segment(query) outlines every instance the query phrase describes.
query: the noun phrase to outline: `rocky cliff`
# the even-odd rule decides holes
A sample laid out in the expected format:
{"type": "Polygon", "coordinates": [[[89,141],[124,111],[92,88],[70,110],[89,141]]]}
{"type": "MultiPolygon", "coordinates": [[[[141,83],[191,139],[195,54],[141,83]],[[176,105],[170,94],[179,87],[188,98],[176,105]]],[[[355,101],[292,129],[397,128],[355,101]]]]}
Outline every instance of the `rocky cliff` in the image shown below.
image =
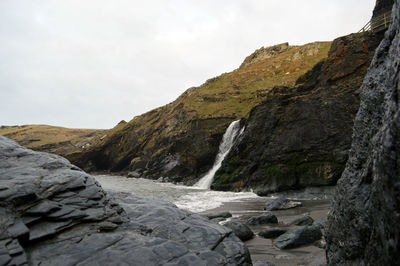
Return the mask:
{"type": "Polygon", "coordinates": [[[244,123],[246,129],[224,161],[220,170],[216,173],[212,188],[219,190],[237,190],[253,188],[261,196],[273,191],[299,188],[307,186],[316,186],[334,184],[343,171],[351,141],[351,135],[354,119],[359,106],[359,88],[373,55],[374,51],[383,36],[370,33],[361,33],[338,38],[333,42],[327,59],[315,65],[313,69],[298,79],[296,86],[281,86],[267,92],[264,102],[252,109],[249,117],[244,123]]]}
{"type": "Polygon", "coordinates": [[[20,126],[0,126],[0,135],[7,137],[28,148],[38,151],[44,151],[54,153],[63,156],[67,156],[67,154],[83,150],[89,147],[99,139],[105,135],[106,130],[94,129],[77,129],[53,126],[45,125],[24,125],[20,126]]]}
{"type": "Polygon", "coordinates": [[[126,193],[106,193],[93,178],[60,156],[29,150],[0,135],[0,265],[168,265],[252,265],[247,248],[233,233],[231,229],[221,226],[199,215],[178,209],[173,204],[157,200],[140,198],[126,193]]]}
{"type": "Polygon", "coordinates": [[[400,36],[400,1],[396,0],[393,7],[392,23],[381,44],[377,49],[361,88],[361,104],[355,120],[352,144],[348,162],[342,176],[339,181],[331,212],[328,219],[326,234],[328,262],[332,265],[399,265],[400,257],[400,125],[400,36]]]}
{"type": "Polygon", "coordinates": [[[294,85],[297,79],[308,71],[317,63],[326,57],[330,46],[330,42],[318,42],[300,46],[293,46],[283,45],[270,48],[264,48],[254,53],[241,67],[234,71],[209,80],[201,86],[189,89],[173,102],[167,105],[151,111],[135,118],[127,123],[118,124],[114,129],[107,132],[107,136],[89,149],[66,157],[84,169],[92,171],[107,170],[111,171],[132,170],[142,177],[155,178],[163,177],[172,181],[194,184],[212,166],[223,134],[229,124],[235,119],[247,117],[252,107],[262,102],[265,96],[274,86],[285,85],[290,86],[294,85]]]}

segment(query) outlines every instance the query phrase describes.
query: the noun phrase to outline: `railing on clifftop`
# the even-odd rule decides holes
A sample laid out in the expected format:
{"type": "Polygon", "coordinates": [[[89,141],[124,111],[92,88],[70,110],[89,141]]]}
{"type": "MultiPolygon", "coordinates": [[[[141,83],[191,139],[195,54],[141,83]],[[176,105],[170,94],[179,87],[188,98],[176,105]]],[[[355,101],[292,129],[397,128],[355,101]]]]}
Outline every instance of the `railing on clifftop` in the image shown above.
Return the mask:
{"type": "Polygon", "coordinates": [[[390,10],[389,10],[376,17],[375,17],[368,22],[358,33],[368,31],[379,32],[387,29],[389,26],[391,22],[391,15],[392,11],[390,10]]]}

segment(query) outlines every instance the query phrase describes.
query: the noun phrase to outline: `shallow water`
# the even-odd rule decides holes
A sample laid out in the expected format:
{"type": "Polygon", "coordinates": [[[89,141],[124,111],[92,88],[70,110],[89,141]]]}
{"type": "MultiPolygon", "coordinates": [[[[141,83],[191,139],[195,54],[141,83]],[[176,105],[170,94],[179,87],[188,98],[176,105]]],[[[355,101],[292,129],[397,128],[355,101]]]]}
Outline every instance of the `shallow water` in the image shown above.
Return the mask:
{"type": "MultiPolygon", "coordinates": [[[[263,208],[266,203],[276,197],[281,196],[302,202],[302,206],[293,209],[274,211],[273,212],[278,218],[280,226],[286,227],[289,222],[303,215],[310,215],[314,220],[325,221],[330,207],[330,200],[334,191],[334,187],[310,188],[298,191],[291,191],[273,194],[269,197],[260,197],[251,192],[239,192],[241,193],[213,191],[198,188],[159,182],[151,180],[138,178],[128,178],[121,176],[98,175],[94,176],[105,190],[109,190],[132,193],[137,196],[166,200],[174,203],[180,208],[199,213],[208,213],[224,211],[228,211],[232,213],[234,219],[238,219],[243,222],[252,216],[261,214],[265,212],[263,208]]],[[[253,262],[260,261],[267,261],[275,263],[275,265],[320,265],[325,263],[325,251],[312,245],[308,245],[293,249],[287,250],[279,250],[273,246],[273,240],[269,239],[265,239],[256,235],[253,239],[245,242],[250,252],[253,262]]],[[[256,234],[264,228],[269,226],[251,226],[251,228],[256,234]]]]}

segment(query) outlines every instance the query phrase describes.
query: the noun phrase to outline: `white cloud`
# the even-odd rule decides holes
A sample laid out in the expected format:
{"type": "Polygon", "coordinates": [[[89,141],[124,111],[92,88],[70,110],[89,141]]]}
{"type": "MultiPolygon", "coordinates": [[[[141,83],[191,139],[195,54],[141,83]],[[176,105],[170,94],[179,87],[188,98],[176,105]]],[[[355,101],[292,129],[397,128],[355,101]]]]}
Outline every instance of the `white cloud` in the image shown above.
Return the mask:
{"type": "Polygon", "coordinates": [[[358,31],[370,18],[375,0],[309,0],[305,1],[289,0],[285,1],[271,0],[202,0],[162,0],[140,1],[116,0],[77,0],[61,1],[1,0],[0,5],[0,100],[0,124],[15,124],[42,123],[76,127],[110,128],[122,119],[129,120],[134,116],[172,101],[189,87],[199,85],[209,78],[234,69],[239,66],[243,59],[257,48],[287,41],[294,45],[320,40],[331,40],[342,35],[358,31]]]}

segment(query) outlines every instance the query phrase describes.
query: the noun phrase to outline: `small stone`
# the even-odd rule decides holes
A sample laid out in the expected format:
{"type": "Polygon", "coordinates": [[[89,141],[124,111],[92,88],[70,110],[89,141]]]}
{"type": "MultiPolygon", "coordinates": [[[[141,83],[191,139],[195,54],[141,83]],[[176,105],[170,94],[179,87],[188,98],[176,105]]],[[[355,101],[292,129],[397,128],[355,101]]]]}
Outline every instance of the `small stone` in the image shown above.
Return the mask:
{"type": "Polygon", "coordinates": [[[242,223],[234,221],[230,221],[226,223],[223,225],[231,229],[237,237],[238,237],[243,241],[249,240],[249,239],[253,238],[254,234],[250,228],[246,225],[242,223]]]}
{"type": "Polygon", "coordinates": [[[100,223],[99,223],[98,227],[99,231],[110,231],[114,230],[119,226],[115,224],[110,222],[105,221],[100,223]]]}
{"type": "Polygon", "coordinates": [[[278,219],[277,218],[274,214],[270,213],[266,213],[259,216],[255,216],[248,219],[247,224],[250,225],[254,225],[271,224],[276,224],[278,223],[278,219]]]}
{"type": "Polygon", "coordinates": [[[267,203],[265,207],[264,206],[264,210],[268,211],[279,210],[283,210],[297,207],[302,205],[301,202],[295,202],[288,199],[279,197],[279,198],[274,199],[272,202],[267,203]]]}
{"type": "Polygon", "coordinates": [[[263,230],[258,233],[258,235],[264,238],[275,238],[287,232],[287,229],[276,227],[272,227],[263,230]]]}
{"type": "Polygon", "coordinates": [[[139,173],[136,171],[132,171],[128,173],[127,177],[138,178],[141,176],[140,173],[139,173]]]}
{"type": "Polygon", "coordinates": [[[315,246],[319,248],[324,249],[326,248],[326,241],[322,239],[314,243],[314,247],[315,246]]]}

